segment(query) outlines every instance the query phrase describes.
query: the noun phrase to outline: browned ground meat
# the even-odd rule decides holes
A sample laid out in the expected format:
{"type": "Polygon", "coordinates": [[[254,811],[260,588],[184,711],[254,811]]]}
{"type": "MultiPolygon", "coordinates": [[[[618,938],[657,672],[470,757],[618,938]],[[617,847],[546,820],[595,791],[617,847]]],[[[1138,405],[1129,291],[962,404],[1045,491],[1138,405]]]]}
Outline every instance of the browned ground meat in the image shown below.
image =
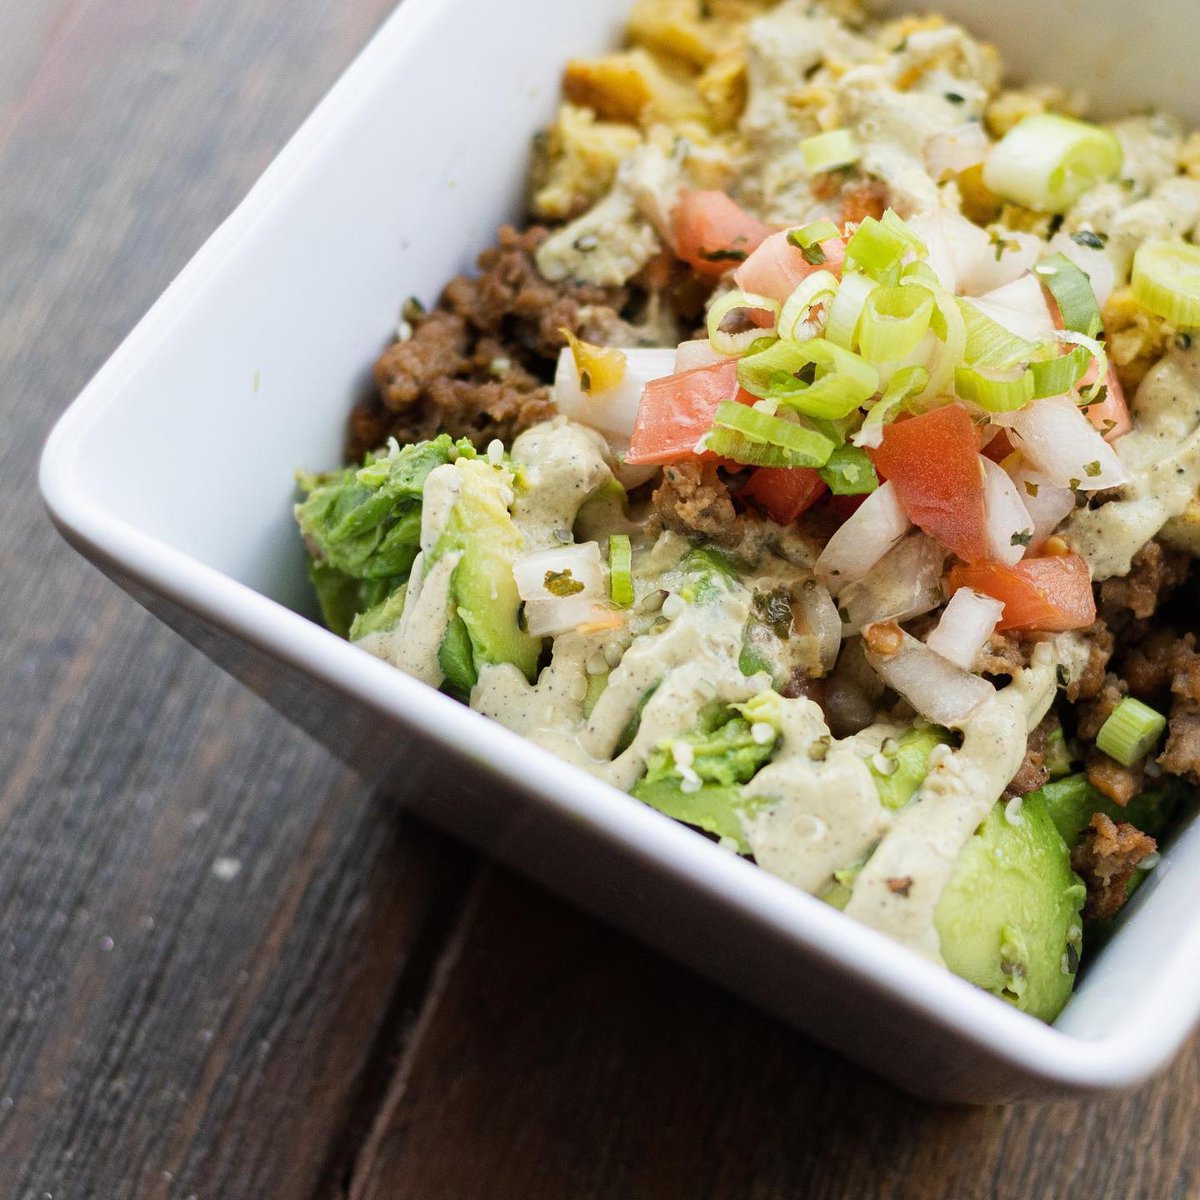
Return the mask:
{"type": "Polygon", "coordinates": [[[1051,731],[1059,726],[1057,718],[1049,715],[1029,736],[1025,756],[1016,774],[1005,789],[1004,796],[1008,798],[1025,795],[1042,787],[1050,777],[1050,773],[1045,766],[1045,749],[1047,737],[1051,731]]]}
{"type": "Polygon", "coordinates": [[[1088,644],[1089,656],[1085,669],[1078,679],[1072,681],[1067,689],[1067,698],[1072,703],[1093,698],[1098,695],[1104,683],[1106,670],[1114,650],[1114,638],[1103,619],[1098,617],[1096,622],[1082,634],[1088,644]]]}
{"type": "Polygon", "coordinates": [[[1129,575],[1104,580],[1099,586],[1099,614],[1113,631],[1124,632],[1134,619],[1144,621],[1153,616],[1158,608],[1187,577],[1191,563],[1190,555],[1165,548],[1156,541],[1150,541],[1135,555],[1129,575]]]}
{"type": "Polygon", "coordinates": [[[442,431],[468,438],[481,447],[494,438],[509,442],[516,434],[555,413],[549,385],[565,328],[592,342],[630,344],[635,336],[619,314],[629,298],[628,289],[549,283],[538,273],[533,256],[549,231],[535,226],[521,233],[507,226],[500,231],[498,244],[480,255],[478,278],[457,277],[446,288],[437,311],[413,316],[411,339],[391,345],[378,360],[374,372],[377,394],[355,406],[350,421],[347,456],[353,462],[394,436],[402,443],[421,440],[442,431]]]}
{"type": "Polygon", "coordinates": [[[1088,894],[1083,916],[1092,919],[1105,919],[1116,915],[1125,902],[1129,881],[1138,864],[1158,849],[1154,840],[1128,823],[1116,824],[1104,813],[1095,813],[1082,841],[1071,853],[1072,866],[1085,882],[1088,894]]]}
{"type": "Polygon", "coordinates": [[[1087,779],[1094,787],[1115,803],[1123,807],[1141,791],[1145,782],[1145,764],[1139,761],[1128,768],[1092,746],[1088,750],[1085,757],[1087,779]]]}
{"type": "Polygon", "coordinates": [[[1100,689],[1090,698],[1079,703],[1075,711],[1077,725],[1076,730],[1078,736],[1088,741],[1094,740],[1104,723],[1126,693],[1125,685],[1118,676],[1110,672],[1105,675],[1100,689]]]}
{"type": "Polygon", "coordinates": [[[987,675],[1013,677],[1017,671],[1028,666],[1034,643],[1018,634],[1006,633],[994,633],[988,642],[975,664],[975,669],[987,675]]]}
{"type": "Polygon", "coordinates": [[[662,482],[653,494],[654,520],[660,527],[686,534],[699,533],[724,546],[734,546],[742,540],[744,519],[737,513],[729,490],[720,478],[716,466],[708,462],[686,461],[664,467],[662,482]]]}

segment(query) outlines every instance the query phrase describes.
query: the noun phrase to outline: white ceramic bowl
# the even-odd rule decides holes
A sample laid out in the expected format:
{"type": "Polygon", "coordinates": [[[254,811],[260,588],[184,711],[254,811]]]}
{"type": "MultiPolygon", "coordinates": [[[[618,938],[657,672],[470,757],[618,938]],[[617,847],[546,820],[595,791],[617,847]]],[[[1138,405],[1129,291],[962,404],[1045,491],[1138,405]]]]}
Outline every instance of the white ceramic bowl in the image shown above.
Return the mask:
{"type": "MultiPolygon", "coordinates": [[[[1200,822],[1181,832],[1054,1028],[1042,1025],[339,639],[313,622],[301,551],[290,517],[292,471],[336,463],[349,404],[394,326],[400,300],[410,292],[431,300],[454,272],[468,268],[502,219],[518,217],[530,136],[552,111],[562,61],[615,43],[628,1],[407,0],[237,209],[61,419],[43,454],[40,483],[51,514],[67,539],[156,614],[363,772],[395,789],[417,810],[918,1094],[973,1103],[1124,1087],[1159,1069],[1178,1048],[1200,1013],[1200,822]]],[[[1166,101],[1200,119],[1200,95],[1184,90],[1199,38],[1188,0],[1138,11],[1135,43],[1122,0],[1091,0],[1085,8],[1012,0],[1006,7],[952,0],[942,6],[999,40],[1015,65],[1034,72],[1105,70],[1104,103],[1166,101]],[[1104,48],[1118,33],[1127,53],[1108,62],[1104,48]]]]}

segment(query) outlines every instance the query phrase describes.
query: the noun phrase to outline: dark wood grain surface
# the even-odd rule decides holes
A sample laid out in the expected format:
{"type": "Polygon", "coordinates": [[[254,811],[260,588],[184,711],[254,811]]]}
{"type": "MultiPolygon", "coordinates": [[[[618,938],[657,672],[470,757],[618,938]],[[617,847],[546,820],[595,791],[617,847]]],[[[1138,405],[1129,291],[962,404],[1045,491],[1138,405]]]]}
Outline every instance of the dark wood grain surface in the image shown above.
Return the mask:
{"type": "Polygon", "coordinates": [[[244,191],[390,8],[392,0],[0,0],[0,1070],[0,1200],[176,1197],[196,1200],[671,1197],[866,1200],[1196,1199],[1200,1194],[1200,1045],[1193,1042],[1166,1077],[1128,1097],[1001,1110],[943,1111],[906,1098],[755,1011],[412,822],[133,605],[57,540],[35,496],[35,459],[51,422],[244,191]]]}

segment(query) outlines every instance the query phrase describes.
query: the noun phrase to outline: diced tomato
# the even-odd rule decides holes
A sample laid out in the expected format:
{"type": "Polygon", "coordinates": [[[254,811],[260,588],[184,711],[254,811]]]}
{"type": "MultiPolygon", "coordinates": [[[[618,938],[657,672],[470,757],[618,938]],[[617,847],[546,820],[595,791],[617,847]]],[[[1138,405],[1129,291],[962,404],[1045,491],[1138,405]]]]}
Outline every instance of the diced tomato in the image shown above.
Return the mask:
{"type": "Polygon", "coordinates": [[[749,404],[755,399],[739,389],[736,376],[737,359],[674,374],[648,383],[643,391],[626,460],[631,465],[671,463],[696,456],[695,444],[710,429],[718,404],[733,399],[749,404]]]}
{"type": "Polygon", "coordinates": [[[762,467],[752,473],[740,494],[757,502],[778,525],[789,525],[817,501],[826,490],[826,485],[816,470],[808,468],[776,468],[762,467]]]}
{"type": "MultiPolygon", "coordinates": [[[[1087,406],[1084,411],[1092,425],[1103,435],[1106,441],[1111,442],[1129,432],[1133,427],[1131,418],[1122,388],[1112,365],[1110,363],[1106,383],[1107,394],[1102,402],[1087,406]]],[[[1080,389],[1087,387],[1095,380],[1096,373],[1094,361],[1078,385],[1080,389]]]]}
{"type": "Polygon", "coordinates": [[[997,628],[1001,631],[1021,630],[1055,632],[1086,628],[1095,623],[1096,611],[1088,564],[1075,553],[1064,555],[1025,559],[1011,567],[992,562],[973,565],[956,564],[948,574],[952,590],[967,587],[998,599],[1006,605],[997,628]]]}
{"type": "Polygon", "coordinates": [[[683,191],[673,214],[672,223],[678,257],[691,265],[699,274],[715,277],[744,262],[773,231],[772,227],[764,224],[743,209],[725,193],[718,191],[683,191]]]}
{"type": "Polygon", "coordinates": [[[809,263],[802,250],[788,241],[788,231],[769,236],[735,272],[734,282],[745,291],[768,297],[784,303],[803,279],[820,270],[828,270],[840,277],[844,256],[844,242],[839,238],[831,238],[818,244],[825,259],[818,263],[809,263]]]}
{"type": "Polygon", "coordinates": [[[979,434],[965,407],[959,402],[886,426],[881,446],[870,452],[878,473],[893,484],[901,506],[912,522],[966,562],[981,562],[987,558],[986,518],[979,434]]]}

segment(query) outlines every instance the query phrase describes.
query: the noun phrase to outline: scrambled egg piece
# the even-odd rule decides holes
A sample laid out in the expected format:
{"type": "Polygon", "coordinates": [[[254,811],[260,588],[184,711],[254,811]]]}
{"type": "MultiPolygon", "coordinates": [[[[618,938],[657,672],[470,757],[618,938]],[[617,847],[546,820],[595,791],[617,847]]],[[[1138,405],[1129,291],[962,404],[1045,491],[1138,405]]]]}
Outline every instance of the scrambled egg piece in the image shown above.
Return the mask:
{"type": "Polygon", "coordinates": [[[657,122],[674,123],[705,120],[706,109],[692,78],[685,70],[656,57],[641,46],[630,50],[597,58],[572,60],[567,65],[563,81],[564,93],[571,102],[591,108],[601,119],[647,126],[657,122]]]}
{"type": "Polygon", "coordinates": [[[1123,388],[1130,392],[1138,385],[1150,369],[1162,356],[1177,333],[1176,327],[1142,307],[1134,298],[1131,288],[1125,286],[1115,290],[1106,302],[1102,314],[1111,359],[1123,388]]]}
{"type": "Polygon", "coordinates": [[[547,131],[539,146],[539,162],[534,174],[533,212],[541,219],[567,220],[601,198],[613,184],[620,162],[640,144],[641,137],[637,129],[627,124],[598,120],[593,110],[566,103],[560,106],[557,120],[547,131]]]}

